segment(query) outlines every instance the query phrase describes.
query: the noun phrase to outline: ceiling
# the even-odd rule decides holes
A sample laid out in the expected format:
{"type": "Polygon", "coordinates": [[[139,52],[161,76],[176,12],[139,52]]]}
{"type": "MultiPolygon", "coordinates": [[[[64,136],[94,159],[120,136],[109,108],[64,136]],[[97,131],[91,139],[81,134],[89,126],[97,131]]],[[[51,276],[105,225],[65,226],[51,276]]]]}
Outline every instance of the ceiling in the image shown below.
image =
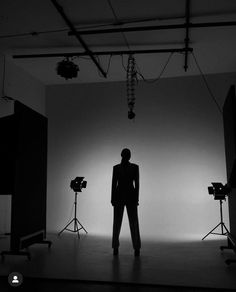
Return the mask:
{"type": "MultiPolygon", "coordinates": [[[[79,66],[80,70],[77,78],[66,80],[56,74],[56,65],[63,57],[12,59],[13,55],[82,52],[86,51],[75,36],[67,34],[71,30],[50,0],[1,0],[0,5],[0,52],[5,55],[7,59],[18,65],[45,84],[56,84],[115,81],[126,79],[125,67],[127,62],[127,55],[105,56],[99,56],[99,61],[104,71],[108,71],[107,78],[103,77],[89,56],[73,58],[73,62],[79,66]]],[[[141,26],[182,24],[186,21],[186,0],[85,0],[57,0],[58,4],[63,7],[65,14],[78,31],[90,29],[124,28],[141,26]],[[123,22],[123,25],[118,25],[117,22],[123,22]]],[[[236,72],[236,26],[189,28],[189,47],[193,48],[194,54],[202,70],[205,74],[228,72],[236,72]]],[[[185,48],[186,28],[180,29],[141,31],[133,32],[85,35],[80,36],[92,52],[118,50],[162,49],[185,48]]],[[[190,0],[190,23],[236,21],[236,0],[190,0]]],[[[169,53],[139,54],[135,56],[140,71],[146,79],[158,77],[169,57],[169,53]]],[[[188,57],[188,71],[184,71],[184,53],[174,53],[171,58],[162,77],[182,76],[200,74],[191,53],[188,57]]]]}

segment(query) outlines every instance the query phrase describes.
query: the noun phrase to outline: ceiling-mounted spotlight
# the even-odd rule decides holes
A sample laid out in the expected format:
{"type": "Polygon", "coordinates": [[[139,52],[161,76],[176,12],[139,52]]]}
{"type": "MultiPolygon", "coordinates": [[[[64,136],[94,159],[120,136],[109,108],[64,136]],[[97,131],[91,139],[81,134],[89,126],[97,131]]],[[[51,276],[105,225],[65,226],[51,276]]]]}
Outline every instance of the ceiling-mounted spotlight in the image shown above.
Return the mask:
{"type": "Polygon", "coordinates": [[[63,77],[67,80],[68,79],[76,78],[78,74],[79,69],[78,65],[74,64],[72,61],[71,62],[67,56],[65,59],[57,63],[57,69],[56,67],[57,74],[63,77]]]}

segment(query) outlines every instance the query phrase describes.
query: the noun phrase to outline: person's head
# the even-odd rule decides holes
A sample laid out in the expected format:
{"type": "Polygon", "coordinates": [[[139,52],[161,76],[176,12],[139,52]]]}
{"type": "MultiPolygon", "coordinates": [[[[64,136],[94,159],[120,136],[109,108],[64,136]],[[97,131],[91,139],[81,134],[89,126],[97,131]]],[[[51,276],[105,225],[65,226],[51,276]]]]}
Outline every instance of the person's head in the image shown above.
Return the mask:
{"type": "Polygon", "coordinates": [[[130,160],[131,156],[131,152],[128,148],[124,148],[121,153],[122,161],[128,162],[130,160]]]}

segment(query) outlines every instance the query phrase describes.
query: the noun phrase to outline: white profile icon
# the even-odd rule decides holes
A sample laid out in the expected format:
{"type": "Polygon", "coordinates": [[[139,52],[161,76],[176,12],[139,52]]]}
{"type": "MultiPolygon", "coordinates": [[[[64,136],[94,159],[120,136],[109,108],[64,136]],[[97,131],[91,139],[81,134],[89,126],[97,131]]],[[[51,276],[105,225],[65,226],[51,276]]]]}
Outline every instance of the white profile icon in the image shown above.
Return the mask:
{"type": "Polygon", "coordinates": [[[14,275],[13,278],[12,283],[14,284],[18,284],[19,283],[18,276],[14,275]]]}

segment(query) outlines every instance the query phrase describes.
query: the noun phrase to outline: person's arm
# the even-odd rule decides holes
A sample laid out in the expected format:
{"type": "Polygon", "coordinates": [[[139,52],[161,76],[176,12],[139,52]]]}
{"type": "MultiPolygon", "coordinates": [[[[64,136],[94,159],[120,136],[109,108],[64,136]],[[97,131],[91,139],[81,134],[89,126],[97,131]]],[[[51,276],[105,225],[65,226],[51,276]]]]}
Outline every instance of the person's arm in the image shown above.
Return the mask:
{"type": "Polygon", "coordinates": [[[134,182],[135,184],[135,191],[137,203],[139,203],[139,168],[137,165],[135,176],[134,182]]]}
{"type": "Polygon", "coordinates": [[[115,196],[117,184],[117,177],[115,169],[115,167],[113,167],[112,183],[111,196],[111,204],[114,205],[115,200],[115,196]]]}

